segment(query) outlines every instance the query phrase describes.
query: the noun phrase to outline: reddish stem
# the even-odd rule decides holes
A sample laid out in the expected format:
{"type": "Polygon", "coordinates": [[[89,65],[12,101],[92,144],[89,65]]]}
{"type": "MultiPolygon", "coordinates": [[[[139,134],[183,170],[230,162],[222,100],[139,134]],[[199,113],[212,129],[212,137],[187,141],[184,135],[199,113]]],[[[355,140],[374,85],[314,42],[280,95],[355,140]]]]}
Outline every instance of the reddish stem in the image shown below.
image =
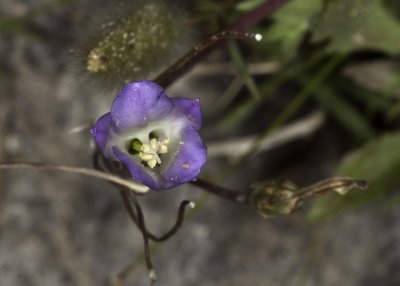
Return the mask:
{"type": "Polygon", "coordinates": [[[266,0],[265,2],[248,13],[228,26],[227,30],[242,31],[251,26],[257,23],[270,15],[290,0],[266,0]]]}
{"type": "Polygon", "coordinates": [[[250,34],[240,34],[247,28],[257,23],[264,18],[270,15],[290,0],[268,0],[239,19],[227,27],[227,29],[210,37],[209,39],[195,47],[170,67],[153,80],[165,88],[171,84],[188,71],[192,67],[203,59],[213,51],[225,43],[229,39],[241,39],[250,38],[245,36],[250,34]]]}

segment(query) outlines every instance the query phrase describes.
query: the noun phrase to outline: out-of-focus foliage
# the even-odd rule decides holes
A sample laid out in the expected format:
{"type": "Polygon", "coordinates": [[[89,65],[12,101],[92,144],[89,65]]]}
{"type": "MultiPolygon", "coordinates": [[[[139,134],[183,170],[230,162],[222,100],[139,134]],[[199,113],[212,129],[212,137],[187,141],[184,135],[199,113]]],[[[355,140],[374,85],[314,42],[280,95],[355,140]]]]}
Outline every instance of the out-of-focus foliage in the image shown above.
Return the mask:
{"type": "Polygon", "coordinates": [[[332,116],[354,135],[357,139],[364,140],[372,139],[373,135],[373,130],[369,123],[367,118],[358,111],[341,95],[336,93],[332,90],[323,86],[316,94],[316,98],[321,106],[331,113],[332,116]]]}
{"type": "Polygon", "coordinates": [[[274,50],[278,56],[285,58],[293,56],[304,35],[304,33],[311,29],[316,16],[322,9],[322,0],[313,0],[303,1],[295,0],[290,2],[283,7],[273,16],[274,24],[269,28],[261,32],[263,36],[264,42],[267,46],[272,44],[277,47],[274,50]]]}
{"type": "Polygon", "coordinates": [[[384,60],[373,60],[362,63],[349,65],[345,70],[344,74],[355,82],[361,87],[364,87],[369,90],[373,92],[379,92],[383,94],[385,98],[400,98],[400,65],[394,61],[391,61],[388,59],[384,60]]]}
{"type": "Polygon", "coordinates": [[[319,20],[312,28],[313,36],[313,40],[318,41],[329,39],[329,51],[348,52],[360,48],[375,49],[395,53],[400,51],[400,25],[393,15],[387,10],[381,0],[348,0],[344,1],[335,0],[327,2],[326,8],[320,16],[319,20]]]}
{"type": "Polygon", "coordinates": [[[395,186],[400,184],[400,178],[399,174],[400,166],[400,132],[396,132],[383,135],[375,141],[369,143],[360,149],[353,152],[346,157],[339,166],[337,170],[338,174],[360,178],[365,178],[368,180],[369,188],[367,192],[353,193],[345,197],[326,196],[320,199],[318,203],[313,206],[309,213],[309,219],[313,221],[329,217],[335,214],[339,211],[348,207],[355,206],[360,206],[366,203],[374,201],[393,190],[395,186]]]}
{"type": "MultiPolygon", "coordinates": [[[[297,47],[307,32],[311,32],[311,40],[316,43],[328,41],[327,50],[333,52],[349,52],[358,49],[372,49],[392,53],[400,52],[400,25],[395,17],[398,13],[398,4],[392,3],[385,3],[381,0],[348,0],[344,1],[340,0],[311,0],[307,1],[293,0],[287,4],[273,16],[274,24],[269,28],[261,32],[267,45],[277,45],[276,51],[276,55],[286,58],[293,56],[297,47]]],[[[254,1],[246,1],[241,3],[239,7],[251,6],[254,1]]]]}
{"type": "Polygon", "coordinates": [[[255,8],[263,2],[263,0],[246,0],[248,1],[243,1],[237,4],[236,7],[237,10],[242,12],[246,12],[251,10],[255,8]]]}
{"type": "MultiPolygon", "coordinates": [[[[397,175],[400,169],[400,133],[392,131],[397,127],[400,114],[400,65],[397,57],[400,53],[400,0],[292,0],[287,3],[271,17],[270,21],[266,21],[254,28],[263,35],[263,42],[254,48],[261,56],[266,50],[273,59],[277,58],[289,65],[280,72],[274,75],[267,83],[279,82],[268,90],[268,94],[288,82],[297,82],[300,86],[299,93],[310,88],[311,79],[321,73],[321,68],[329,58],[340,54],[348,56],[313,94],[319,108],[324,109],[332,119],[345,129],[353,143],[365,145],[364,147],[348,146],[359,149],[350,152],[352,155],[343,159],[337,170],[337,174],[368,180],[370,187],[367,191],[356,193],[341,197],[329,196],[319,199],[308,215],[314,220],[332,215],[347,207],[358,206],[374,201],[393,190],[400,185],[400,176],[397,175]],[[308,55],[323,55],[312,69],[298,71],[290,77],[283,78],[281,74],[292,70],[293,64],[303,66],[308,55]]],[[[247,0],[239,3],[236,7],[238,11],[247,11],[255,7],[260,2],[256,0],[247,0]]],[[[261,87],[261,99],[268,98],[261,87]]],[[[243,111],[243,106],[239,106],[237,110],[243,111]]],[[[256,103],[249,98],[248,102],[256,103]]]]}

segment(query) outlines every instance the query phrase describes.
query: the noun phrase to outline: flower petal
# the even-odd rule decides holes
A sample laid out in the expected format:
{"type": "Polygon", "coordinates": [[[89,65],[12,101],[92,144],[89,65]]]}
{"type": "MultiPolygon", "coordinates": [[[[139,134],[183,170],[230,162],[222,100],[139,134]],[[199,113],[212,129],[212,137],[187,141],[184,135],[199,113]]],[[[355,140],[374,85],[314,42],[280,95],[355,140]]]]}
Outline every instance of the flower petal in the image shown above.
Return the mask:
{"type": "Polygon", "coordinates": [[[177,97],[179,98],[172,98],[172,101],[178,110],[180,112],[187,116],[187,117],[194,125],[197,131],[201,128],[202,124],[202,113],[199,99],[195,99],[181,98],[177,97]]]}
{"type": "Polygon", "coordinates": [[[182,130],[182,135],[181,140],[183,144],[180,145],[170,166],[166,169],[161,172],[162,177],[168,182],[168,188],[173,187],[192,180],[196,178],[204,164],[206,160],[206,147],[203,142],[200,136],[194,127],[187,127],[182,130]]]}
{"type": "Polygon", "coordinates": [[[132,128],[139,127],[144,127],[149,121],[161,118],[167,115],[172,110],[173,105],[169,97],[167,96],[162,87],[151,81],[138,81],[125,85],[123,89],[119,92],[112,105],[111,114],[113,124],[118,131],[123,132],[132,128]]]}
{"type": "Polygon", "coordinates": [[[111,116],[110,111],[102,116],[98,119],[95,125],[90,131],[93,137],[103,154],[107,157],[109,157],[106,153],[107,142],[109,138],[110,127],[111,121],[111,116]]]}
{"type": "Polygon", "coordinates": [[[126,85],[118,94],[114,101],[110,112],[101,117],[91,131],[92,135],[105,157],[111,160],[118,160],[128,169],[134,180],[147,186],[154,190],[162,190],[172,188],[195,179],[206,161],[206,148],[198,132],[202,124],[202,115],[199,100],[180,98],[170,99],[161,87],[150,81],[138,81],[126,85]],[[128,149],[128,144],[136,139],[145,144],[149,144],[148,140],[155,136],[160,140],[168,140],[165,146],[154,145],[151,153],[157,164],[147,163],[143,164],[140,160],[140,154],[132,155],[128,149]]]}
{"type": "Polygon", "coordinates": [[[137,161],[133,158],[131,158],[117,147],[114,146],[112,149],[114,154],[129,171],[134,180],[147,186],[152,189],[158,190],[160,188],[159,187],[156,180],[150,174],[141,163],[137,161]]]}

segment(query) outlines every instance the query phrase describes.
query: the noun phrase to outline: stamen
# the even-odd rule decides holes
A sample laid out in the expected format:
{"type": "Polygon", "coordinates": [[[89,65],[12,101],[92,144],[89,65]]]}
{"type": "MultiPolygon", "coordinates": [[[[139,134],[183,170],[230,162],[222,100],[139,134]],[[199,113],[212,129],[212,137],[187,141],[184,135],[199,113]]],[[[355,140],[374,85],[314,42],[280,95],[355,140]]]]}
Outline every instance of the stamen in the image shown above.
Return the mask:
{"type": "Polygon", "coordinates": [[[147,164],[152,170],[157,164],[161,164],[161,159],[159,155],[160,154],[164,154],[168,152],[168,146],[167,146],[170,142],[169,138],[162,140],[157,140],[156,138],[152,138],[149,142],[148,144],[142,144],[141,146],[141,150],[139,154],[139,158],[147,163],[147,164]]]}
{"type": "Polygon", "coordinates": [[[153,154],[145,153],[141,153],[140,157],[141,157],[142,160],[148,161],[153,159],[153,154]]]}
{"type": "Polygon", "coordinates": [[[157,162],[157,160],[156,159],[152,159],[148,161],[147,162],[147,163],[150,168],[154,168],[156,166],[157,162]]]}
{"type": "Polygon", "coordinates": [[[159,145],[158,141],[154,138],[150,140],[150,146],[152,150],[157,150],[159,145]]]}
{"type": "Polygon", "coordinates": [[[143,152],[147,152],[145,153],[150,152],[151,152],[151,149],[149,145],[147,144],[143,144],[141,147],[141,151],[143,152]]]}
{"type": "Polygon", "coordinates": [[[168,151],[168,147],[165,145],[163,145],[159,147],[159,152],[157,153],[162,154],[169,152],[168,151]]]}

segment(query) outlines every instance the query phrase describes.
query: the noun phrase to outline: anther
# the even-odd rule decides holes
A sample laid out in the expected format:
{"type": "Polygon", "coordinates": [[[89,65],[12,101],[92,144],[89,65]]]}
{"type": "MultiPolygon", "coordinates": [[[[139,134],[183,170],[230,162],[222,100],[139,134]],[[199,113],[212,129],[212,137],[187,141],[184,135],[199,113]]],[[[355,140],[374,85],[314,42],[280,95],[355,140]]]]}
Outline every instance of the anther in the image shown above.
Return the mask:
{"type": "Polygon", "coordinates": [[[161,159],[159,155],[164,154],[168,152],[168,146],[166,146],[170,143],[170,139],[158,140],[156,138],[152,138],[149,142],[148,144],[144,144],[141,146],[141,150],[139,154],[139,158],[147,163],[147,164],[152,170],[157,164],[161,164],[161,159]]]}

